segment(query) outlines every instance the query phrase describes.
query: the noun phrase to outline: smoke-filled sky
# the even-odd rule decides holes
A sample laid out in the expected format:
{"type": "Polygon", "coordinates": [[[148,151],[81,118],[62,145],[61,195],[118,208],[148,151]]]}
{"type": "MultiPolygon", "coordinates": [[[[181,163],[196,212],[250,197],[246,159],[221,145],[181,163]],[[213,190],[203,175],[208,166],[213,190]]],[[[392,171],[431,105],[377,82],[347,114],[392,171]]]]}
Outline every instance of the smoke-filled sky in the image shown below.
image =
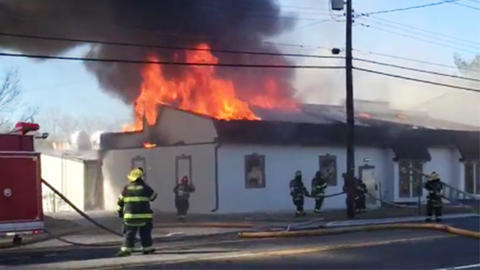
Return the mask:
{"type": "MultiPolygon", "coordinates": [[[[159,43],[174,46],[190,46],[199,42],[207,42],[216,48],[330,54],[325,48],[344,47],[344,22],[328,13],[328,0],[289,0],[269,1],[265,0],[219,1],[178,0],[164,1],[34,1],[0,0],[0,30],[7,32],[148,43],[159,43]]],[[[101,117],[126,119],[131,113],[131,106],[126,104],[135,98],[140,79],[138,66],[117,64],[84,64],[76,62],[56,61],[36,61],[25,59],[3,57],[0,63],[1,70],[18,69],[24,91],[23,100],[42,109],[54,108],[77,115],[97,115],[101,117]]],[[[364,51],[372,51],[425,60],[453,66],[455,52],[468,61],[479,51],[479,46],[451,46],[450,42],[439,45],[420,41],[418,35],[411,37],[391,24],[371,18],[357,18],[354,30],[354,48],[364,51]],[[365,25],[377,26],[391,32],[382,31],[365,25]]],[[[219,75],[230,78],[246,92],[259,90],[255,87],[255,78],[266,73],[275,75],[280,81],[285,95],[293,95],[308,103],[339,103],[344,95],[344,76],[342,71],[292,70],[232,70],[222,69],[219,75]]],[[[480,31],[477,10],[451,4],[381,15],[377,17],[418,27],[475,42],[480,43],[480,31]]],[[[456,90],[429,86],[355,72],[356,97],[361,99],[388,100],[395,106],[401,108],[420,108],[430,99],[448,95],[464,95],[456,90]]],[[[152,52],[143,49],[54,42],[33,42],[29,40],[0,38],[1,51],[5,51],[99,57],[138,59],[152,52]]],[[[398,1],[366,0],[354,1],[354,10],[359,13],[420,4],[418,0],[398,1]]],[[[457,70],[414,63],[357,52],[356,56],[435,70],[441,72],[457,74],[457,70]]],[[[275,63],[338,64],[334,61],[305,59],[277,58],[275,63]]],[[[254,57],[217,55],[222,62],[252,62],[254,57]]],[[[164,59],[175,59],[176,51],[154,51],[164,59]]],[[[361,66],[408,75],[411,73],[369,65],[361,66]]],[[[169,69],[169,76],[181,75],[182,69],[169,69]]],[[[446,110],[453,110],[461,104],[446,102],[446,110]]],[[[418,73],[418,77],[439,81],[436,77],[418,73]]],[[[274,62],[269,58],[262,58],[256,61],[274,62]]],[[[477,100],[478,95],[465,100],[477,100]]],[[[444,80],[449,83],[458,83],[454,80],[444,80]]]]}

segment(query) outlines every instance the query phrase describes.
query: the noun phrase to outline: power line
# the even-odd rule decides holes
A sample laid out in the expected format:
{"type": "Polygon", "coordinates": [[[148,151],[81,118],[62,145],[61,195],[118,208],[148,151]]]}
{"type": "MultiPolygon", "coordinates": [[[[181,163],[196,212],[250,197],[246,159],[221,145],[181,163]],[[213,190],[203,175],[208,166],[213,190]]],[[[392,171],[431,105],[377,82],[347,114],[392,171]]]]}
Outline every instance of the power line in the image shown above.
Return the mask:
{"type": "Polygon", "coordinates": [[[40,59],[63,60],[74,61],[97,62],[116,63],[139,64],[155,64],[166,65],[189,66],[204,66],[227,67],[255,68],[280,68],[284,69],[288,68],[295,69],[342,69],[346,67],[342,66],[329,66],[307,65],[280,65],[258,64],[245,64],[223,63],[213,63],[191,62],[181,62],[163,61],[141,60],[98,58],[78,57],[56,56],[45,55],[25,54],[4,53],[0,52],[0,56],[12,57],[31,58],[40,59]]]}
{"type": "MultiPolygon", "coordinates": [[[[480,44],[476,45],[467,44],[461,41],[455,40],[450,39],[433,35],[428,33],[423,33],[417,30],[411,29],[405,29],[402,27],[390,24],[386,24],[381,22],[375,22],[373,23],[377,23],[383,27],[390,30],[392,29],[398,31],[399,31],[403,34],[405,33],[409,35],[413,35],[413,36],[428,40],[431,42],[436,42],[436,43],[440,42],[443,44],[450,46],[454,46],[460,48],[464,48],[468,50],[471,49],[476,49],[480,50],[480,44]]],[[[368,25],[368,27],[371,27],[376,28],[376,26],[372,25],[368,25]]]]}
{"type": "MultiPolygon", "coordinates": [[[[311,21],[319,19],[317,18],[308,17],[292,16],[288,16],[278,15],[278,13],[264,12],[251,12],[251,9],[239,9],[235,11],[230,10],[227,14],[222,12],[222,8],[225,8],[225,6],[213,5],[202,5],[201,7],[203,10],[218,11],[211,14],[212,15],[226,16],[230,17],[233,15],[240,17],[247,16],[252,19],[258,19],[262,20],[269,19],[277,20],[279,19],[302,20],[309,20],[311,21]]],[[[328,11],[322,12],[318,11],[315,13],[320,14],[328,15],[328,11]]],[[[315,14],[310,14],[313,15],[315,14]]]]}
{"type": "Polygon", "coordinates": [[[339,21],[334,21],[331,19],[322,19],[324,20],[319,20],[314,22],[308,23],[304,25],[300,26],[297,29],[296,27],[296,31],[304,30],[304,28],[306,28],[320,24],[326,22],[337,22],[339,21]]]}
{"type": "Polygon", "coordinates": [[[428,43],[444,47],[452,48],[458,50],[474,54],[478,54],[478,51],[468,50],[470,49],[463,48],[449,44],[438,42],[433,41],[428,39],[422,38],[408,34],[393,31],[372,25],[371,25],[360,23],[359,25],[368,29],[374,29],[385,32],[398,35],[401,36],[410,38],[418,41],[422,41],[428,43]]]}
{"type": "Polygon", "coordinates": [[[368,69],[356,67],[352,67],[356,70],[386,76],[402,79],[419,82],[434,85],[452,88],[468,91],[480,93],[480,89],[478,89],[449,84],[441,83],[427,80],[409,77],[396,74],[389,73],[368,69]]]}
{"type": "Polygon", "coordinates": [[[396,27],[401,26],[399,27],[408,28],[403,31],[407,31],[411,32],[411,29],[415,29],[418,31],[422,32],[427,33],[432,36],[432,35],[436,38],[438,38],[438,36],[443,37],[442,39],[449,40],[453,43],[462,43],[466,44],[470,46],[476,46],[476,48],[480,48],[480,42],[477,42],[464,39],[442,33],[423,29],[416,26],[400,23],[390,20],[374,16],[361,17],[364,19],[370,19],[374,20],[379,21],[382,23],[397,25],[396,27]]]}
{"type": "Polygon", "coordinates": [[[449,65],[438,63],[422,60],[416,59],[400,56],[388,54],[377,52],[368,51],[364,51],[356,49],[353,49],[353,50],[361,53],[374,55],[391,58],[396,59],[413,62],[430,65],[459,70],[462,70],[474,72],[479,72],[480,74],[480,70],[474,69],[463,68],[451,65],[449,65]]]}
{"type": "Polygon", "coordinates": [[[96,44],[109,45],[130,47],[149,48],[172,50],[202,51],[206,51],[213,52],[231,54],[245,54],[254,55],[273,56],[294,57],[317,58],[344,59],[340,56],[328,56],[308,54],[288,53],[263,52],[257,51],[225,50],[227,49],[209,49],[205,48],[185,47],[166,46],[162,45],[150,44],[145,44],[124,42],[110,41],[106,41],[87,39],[68,38],[60,37],[44,36],[34,35],[20,34],[0,32],[0,36],[5,36],[19,38],[35,39],[44,40],[56,41],[71,42],[76,42],[96,44]]]}
{"type": "Polygon", "coordinates": [[[459,1],[460,0],[447,0],[443,1],[437,2],[432,3],[414,6],[407,7],[403,8],[399,8],[386,10],[374,11],[373,12],[361,13],[362,16],[366,16],[376,14],[381,14],[394,12],[403,11],[409,10],[422,8],[440,5],[448,3],[451,3],[459,1]]]}
{"type": "Polygon", "coordinates": [[[303,49],[315,49],[320,47],[313,45],[296,44],[292,43],[278,42],[267,41],[263,41],[264,44],[268,44],[280,46],[289,47],[295,47],[303,49]]]}
{"type": "Polygon", "coordinates": [[[432,71],[423,69],[415,68],[404,66],[388,63],[377,61],[367,59],[359,58],[353,58],[354,60],[368,63],[380,65],[397,68],[407,70],[426,73],[436,75],[454,78],[466,80],[475,81],[480,82],[480,79],[478,79],[467,77],[449,74],[432,71]]]}
{"type": "Polygon", "coordinates": [[[310,10],[327,11],[328,13],[328,10],[326,9],[315,7],[298,6],[290,5],[278,5],[282,8],[290,8],[304,10],[310,10]]]}
{"type": "Polygon", "coordinates": [[[479,11],[480,11],[480,8],[465,4],[461,3],[453,3],[453,4],[464,7],[479,11]]]}

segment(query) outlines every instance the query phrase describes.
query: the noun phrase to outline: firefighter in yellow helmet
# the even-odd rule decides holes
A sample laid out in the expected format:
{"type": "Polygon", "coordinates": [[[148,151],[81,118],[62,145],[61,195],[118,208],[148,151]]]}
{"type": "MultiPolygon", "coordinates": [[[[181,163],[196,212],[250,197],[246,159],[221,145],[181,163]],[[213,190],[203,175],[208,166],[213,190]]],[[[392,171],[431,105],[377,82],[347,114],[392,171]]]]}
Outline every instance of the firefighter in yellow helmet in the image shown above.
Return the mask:
{"type": "Polygon", "coordinates": [[[436,221],[439,222],[441,221],[442,211],[442,195],[443,185],[438,174],[434,171],[428,176],[428,180],[424,187],[428,191],[427,200],[427,215],[426,222],[430,222],[432,217],[433,212],[435,213],[436,221]]]}
{"type": "Polygon", "coordinates": [[[150,202],[156,199],[157,195],[143,180],[144,172],[141,167],[131,170],[127,177],[127,178],[130,183],[125,186],[118,200],[118,211],[119,217],[123,218],[124,228],[124,243],[117,255],[118,256],[126,256],[130,255],[133,249],[137,231],[139,231],[143,254],[150,254],[154,252],[152,245],[152,236],[151,238],[153,212],[150,207],[150,202]]]}

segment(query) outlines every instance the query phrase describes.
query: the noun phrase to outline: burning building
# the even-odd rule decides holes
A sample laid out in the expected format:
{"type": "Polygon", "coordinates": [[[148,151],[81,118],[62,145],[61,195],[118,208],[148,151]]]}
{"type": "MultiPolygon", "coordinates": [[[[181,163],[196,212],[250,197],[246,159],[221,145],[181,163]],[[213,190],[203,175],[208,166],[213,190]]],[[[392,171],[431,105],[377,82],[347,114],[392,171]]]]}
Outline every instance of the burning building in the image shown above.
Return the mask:
{"type": "MultiPolygon", "coordinates": [[[[294,111],[280,111],[257,109],[251,109],[261,120],[224,120],[166,106],[157,107],[158,116],[154,125],[150,126],[145,119],[142,130],[130,132],[103,134],[101,140],[105,205],[107,209],[115,209],[115,199],[125,182],[125,175],[133,167],[140,166],[146,168],[146,180],[159,194],[159,198],[152,206],[161,211],[174,211],[174,196],[172,190],[177,180],[188,175],[198,189],[192,197],[191,210],[197,213],[216,211],[224,213],[291,210],[292,206],[287,185],[296,170],[302,170],[307,187],[316,170],[330,168],[335,172],[329,180],[327,193],[342,192],[343,180],[340,175],[345,171],[345,127],[343,106],[301,105],[294,111]]],[[[403,202],[416,202],[418,195],[417,185],[422,177],[417,173],[405,173],[405,169],[426,172],[437,171],[446,183],[455,188],[473,193],[480,193],[480,185],[471,174],[478,175],[479,149],[479,131],[468,131],[437,129],[432,127],[454,128],[456,124],[440,121],[428,121],[430,127],[426,128],[418,125],[421,121],[413,116],[394,113],[387,115],[359,112],[357,116],[356,141],[356,160],[358,176],[364,180],[372,193],[388,201],[403,202]]],[[[344,208],[344,195],[327,199],[324,207],[328,209],[344,208]]],[[[379,206],[375,200],[369,200],[370,207],[379,206]]],[[[307,202],[307,207],[313,207],[312,202],[307,202]]]]}
{"type": "MultiPolygon", "coordinates": [[[[329,169],[334,172],[328,181],[328,193],[342,192],[346,153],[345,147],[346,137],[345,111],[343,106],[301,104],[281,89],[276,77],[264,76],[258,80],[259,91],[246,91],[234,81],[221,76],[215,66],[188,66],[180,76],[167,77],[162,65],[145,65],[142,70],[142,82],[134,106],[134,124],[124,126],[124,132],[102,134],[100,143],[102,164],[104,205],[108,209],[115,209],[116,197],[125,183],[125,176],[132,167],[143,167],[146,172],[146,180],[159,194],[159,199],[152,206],[158,210],[169,212],[174,210],[173,188],[179,179],[187,175],[198,189],[191,199],[191,211],[198,213],[218,212],[227,213],[266,211],[280,211],[293,209],[288,190],[288,184],[296,170],[302,170],[307,185],[317,170],[329,169]]],[[[433,119],[420,113],[392,111],[385,103],[357,102],[359,110],[356,116],[356,155],[357,173],[375,197],[394,202],[416,202],[419,196],[424,197],[419,188],[422,182],[421,172],[437,171],[452,189],[480,194],[479,172],[479,133],[472,127],[433,119]]],[[[187,62],[216,64],[219,60],[210,52],[208,44],[200,44],[195,51],[184,51],[187,62]]],[[[327,199],[323,207],[331,209],[344,207],[345,195],[327,199]]],[[[379,207],[377,199],[369,198],[369,207],[379,207]]],[[[313,207],[309,201],[306,207],[313,207]]]]}

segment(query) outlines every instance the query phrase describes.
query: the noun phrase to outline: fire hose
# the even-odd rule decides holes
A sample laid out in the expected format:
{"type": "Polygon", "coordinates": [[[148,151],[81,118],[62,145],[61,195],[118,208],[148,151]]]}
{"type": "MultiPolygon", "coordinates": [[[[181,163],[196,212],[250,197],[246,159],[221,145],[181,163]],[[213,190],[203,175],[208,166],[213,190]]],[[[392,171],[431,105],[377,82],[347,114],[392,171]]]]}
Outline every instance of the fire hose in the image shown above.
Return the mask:
{"type": "Polygon", "coordinates": [[[285,237],[298,237],[319,236],[340,234],[347,233],[369,231],[400,229],[425,229],[438,230],[453,234],[479,239],[480,239],[480,232],[466,230],[442,224],[427,224],[405,223],[401,224],[397,223],[398,224],[385,224],[361,226],[344,228],[320,229],[310,230],[292,231],[262,232],[242,232],[237,235],[241,238],[262,238],[285,237]]]}
{"type": "Polygon", "coordinates": [[[312,198],[326,198],[338,196],[346,193],[344,192],[346,191],[342,191],[342,192],[332,194],[324,195],[306,196],[312,198]]]}
{"type": "Polygon", "coordinates": [[[112,234],[116,235],[123,238],[123,234],[120,233],[115,231],[116,230],[111,229],[96,221],[84,212],[82,211],[77,207],[67,198],[60,192],[56,189],[53,186],[43,179],[42,178],[42,183],[48,187],[50,189],[58,196],[70,206],[79,214],[91,223],[96,226],[112,234]]]}
{"type": "MultiPolygon", "coordinates": [[[[107,227],[100,223],[96,221],[91,217],[77,207],[64,195],[50,184],[46,180],[42,179],[42,183],[50,189],[64,201],[70,206],[79,214],[91,223],[96,226],[116,236],[123,237],[123,234],[119,233],[112,229],[107,227]]],[[[102,243],[90,243],[92,244],[85,243],[81,243],[68,240],[51,232],[47,230],[44,230],[48,235],[62,242],[73,245],[77,246],[94,247],[107,247],[116,245],[120,244],[118,242],[102,243]]],[[[250,224],[219,224],[207,223],[200,226],[203,227],[221,227],[250,228],[254,226],[250,224]]],[[[137,238],[136,241],[140,241],[137,238]]]]}
{"type": "MultiPolygon", "coordinates": [[[[112,229],[107,227],[100,223],[96,221],[84,212],[77,207],[67,198],[60,192],[44,179],[41,179],[41,182],[54,192],[58,196],[71,207],[79,214],[88,221],[94,225],[116,236],[123,237],[122,234],[112,229]]],[[[44,229],[44,232],[50,236],[62,242],[73,245],[78,246],[97,247],[117,245],[117,243],[103,244],[94,244],[81,243],[68,240],[53,233],[49,231],[44,229]]]]}
{"type": "MultiPolygon", "coordinates": [[[[301,223],[292,223],[288,224],[285,228],[286,231],[296,230],[296,228],[301,227],[308,225],[313,224],[317,222],[323,220],[321,219],[315,219],[313,220],[301,223]]],[[[343,191],[341,192],[340,192],[332,194],[324,195],[308,196],[308,197],[317,199],[318,198],[326,198],[335,197],[346,193],[343,191]]]]}
{"type": "MultiPolygon", "coordinates": [[[[41,182],[50,189],[71,207],[79,214],[88,221],[94,225],[116,236],[123,237],[122,234],[112,229],[107,227],[100,223],[96,221],[84,212],[77,207],[67,198],[59,191],[55,188],[49,183],[43,179],[41,179],[41,182]]],[[[58,235],[53,233],[48,230],[44,229],[43,231],[51,237],[65,243],[77,246],[86,246],[93,247],[112,246],[114,243],[102,244],[93,244],[81,243],[68,240],[58,235]]],[[[13,246],[1,247],[4,248],[11,248],[17,245],[11,245],[13,246]]],[[[116,246],[119,243],[115,243],[116,246]]]]}

